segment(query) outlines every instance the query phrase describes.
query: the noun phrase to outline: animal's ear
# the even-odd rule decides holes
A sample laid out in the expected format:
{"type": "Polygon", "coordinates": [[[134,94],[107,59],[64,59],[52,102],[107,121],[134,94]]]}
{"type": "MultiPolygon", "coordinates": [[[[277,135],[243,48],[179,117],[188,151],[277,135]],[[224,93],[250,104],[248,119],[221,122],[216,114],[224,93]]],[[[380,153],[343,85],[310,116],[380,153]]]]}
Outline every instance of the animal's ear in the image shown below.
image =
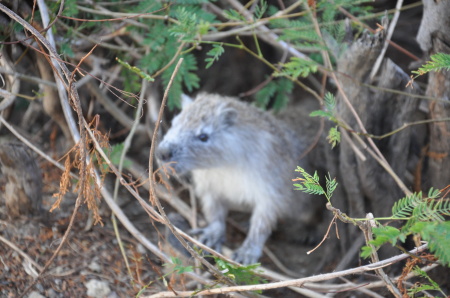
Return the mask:
{"type": "Polygon", "coordinates": [[[228,126],[231,126],[235,124],[236,122],[238,113],[237,112],[234,108],[228,108],[223,111],[221,116],[222,122],[223,123],[228,126]]]}
{"type": "Polygon", "coordinates": [[[181,97],[181,103],[182,109],[184,109],[188,106],[193,103],[194,100],[192,98],[185,94],[182,94],[181,97]]]}

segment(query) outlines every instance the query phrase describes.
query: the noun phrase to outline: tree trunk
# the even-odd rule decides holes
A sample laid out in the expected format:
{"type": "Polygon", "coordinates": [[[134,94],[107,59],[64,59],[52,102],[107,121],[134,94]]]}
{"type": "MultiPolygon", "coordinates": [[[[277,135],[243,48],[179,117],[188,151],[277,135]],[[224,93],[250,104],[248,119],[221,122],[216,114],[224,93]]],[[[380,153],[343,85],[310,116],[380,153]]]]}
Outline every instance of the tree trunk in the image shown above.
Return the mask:
{"type": "MultiPolygon", "coordinates": [[[[417,40],[425,54],[430,55],[437,53],[445,53],[450,54],[450,1],[442,1],[424,0],[424,12],[420,29],[417,38],[417,40]]],[[[449,154],[450,144],[450,121],[444,122],[434,122],[429,125],[429,148],[427,153],[428,161],[425,174],[423,175],[424,187],[443,188],[450,184],[450,158],[449,154]]],[[[430,119],[450,118],[450,71],[440,71],[429,73],[426,95],[437,99],[439,101],[431,101],[428,105],[430,119]]]]}
{"type": "Polygon", "coordinates": [[[5,188],[4,196],[8,214],[12,217],[17,217],[21,215],[38,214],[41,208],[42,193],[42,177],[40,169],[28,148],[20,144],[12,143],[0,144],[0,163],[2,173],[6,176],[7,182],[5,188]]]}
{"type": "MultiPolygon", "coordinates": [[[[358,40],[351,44],[346,52],[338,61],[337,66],[338,78],[351,105],[359,116],[364,127],[369,134],[379,136],[389,133],[407,123],[424,119],[424,114],[418,111],[421,100],[407,95],[420,93],[420,88],[416,85],[412,88],[406,86],[409,80],[409,76],[391,60],[386,58],[383,63],[378,76],[372,83],[369,79],[369,75],[385,41],[384,30],[374,35],[365,34],[358,40]],[[388,89],[401,90],[402,94],[392,92],[388,89]]],[[[389,216],[394,203],[404,195],[394,179],[367,150],[368,138],[363,135],[359,135],[366,145],[362,146],[357,137],[353,135],[348,131],[341,129],[342,134],[341,143],[335,152],[328,151],[326,168],[335,170],[330,174],[337,177],[342,193],[336,196],[334,205],[352,217],[364,218],[369,211],[376,217],[389,216]]],[[[420,159],[420,153],[424,138],[416,133],[421,130],[409,127],[390,136],[379,139],[371,138],[394,172],[408,187],[412,187],[414,180],[414,171],[420,159]]],[[[353,131],[359,132],[363,131],[341,93],[337,97],[337,109],[339,118],[345,121],[353,131]]],[[[341,246],[345,253],[355,241],[355,236],[361,234],[355,226],[345,225],[340,228],[341,246]]]]}
{"type": "MultiPolygon", "coordinates": [[[[354,109],[361,119],[363,125],[369,134],[382,135],[390,132],[407,123],[425,119],[441,119],[450,117],[449,95],[450,91],[450,72],[446,71],[430,73],[425,94],[430,97],[435,97],[437,101],[423,100],[406,95],[422,93],[418,86],[406,87],[410,77],[389,59],[384,59],[383,65],[375,82],[369,82],[369,74],[384,42],[384,32],[373,35],[366,34],[352,44],[343,56],[338,60],[337,69],[344,91],[354,109]],[[391,89],[404,92],[400,95],[386,90],[391,89]],[[428,114],[421,112],[425,106],[428,114]],[[373,89],[365,84],[375,85],[373,89]]],[[[368,152],[349,131],[343,131],[340,147],[333,153],[329,151],[325,153],[327,162],[325,168],[337,172],[331,174],[338,178],[343,194],[335,198],[335,205],[352,217],[365,217],[366,212],[372,212],[375,217],[390,216],[393,203],[405,195],[392,177],[368,152]]],[[[409,127],[388,137],[374,141],[394,172],[411,191],[428,190],[429,187],[442,188],[450,184],[450,121],[409,127]]],[[[417,39],[426,55],[441,52],[450,54],[450,1],[441,1],[425,0],[423,18],[417,39]]],[[[361,132],[361,128],[358,124],[350,108],[339,93],[337,100],[338,115],[355,131],[361,132]]],[[[340,232],[344,251],[351,246],[355,238],[356,228],[347,224],[340,232]]],[[[368,143],[366,137],[360,136],[364,140],[368,143]]]]}

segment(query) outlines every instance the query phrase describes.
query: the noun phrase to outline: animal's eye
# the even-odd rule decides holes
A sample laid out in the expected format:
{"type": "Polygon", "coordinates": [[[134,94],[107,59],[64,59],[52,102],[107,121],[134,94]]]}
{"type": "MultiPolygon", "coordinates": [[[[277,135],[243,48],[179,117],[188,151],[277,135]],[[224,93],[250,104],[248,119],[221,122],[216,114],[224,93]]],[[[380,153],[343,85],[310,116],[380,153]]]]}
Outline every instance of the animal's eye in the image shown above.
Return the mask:
{"type": "Polygon", "coordinates": [[[200,141],[204,142],[208,141],[209,137],[207,134],[203,133],[202,133],[197,137],[200,141]]]}

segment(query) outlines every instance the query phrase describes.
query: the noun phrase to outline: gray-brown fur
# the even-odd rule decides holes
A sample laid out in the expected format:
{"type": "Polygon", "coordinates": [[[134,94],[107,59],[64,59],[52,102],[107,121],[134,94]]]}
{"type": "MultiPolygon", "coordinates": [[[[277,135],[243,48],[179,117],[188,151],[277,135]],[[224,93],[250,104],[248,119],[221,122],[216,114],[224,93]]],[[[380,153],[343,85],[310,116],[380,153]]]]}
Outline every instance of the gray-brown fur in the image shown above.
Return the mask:
{"type": "Polygon", "coordinates": [[[288,216],[309,221],[312,212],[304,206],[309,204],[301,198],[301,193],[293,190],[292,179],[296,176],[294,170],[300,164],[298,159],[308,145],[303,145],[294,130],[268,112],[263,111],[254,106],[239,101],[233,98],[209,94],[200,94],[195,101],[183,107],[182,112],[174,118],[171,129],[167,133],[158,148],[157,154],[160,160],[171,165],[179,175],[191,172],[196,194],[201,200],[204,215],[209,223],[207,227],[199,230],[200,238],[205,244],[220,250],[225,234],[225,220],[229,210],[251,211],[250,229],[247,237],[242,245],[235,253],[234,257],[236,261],[247,264],[256,262],[262,254],[262,249],[278,219],[288,216]]]}

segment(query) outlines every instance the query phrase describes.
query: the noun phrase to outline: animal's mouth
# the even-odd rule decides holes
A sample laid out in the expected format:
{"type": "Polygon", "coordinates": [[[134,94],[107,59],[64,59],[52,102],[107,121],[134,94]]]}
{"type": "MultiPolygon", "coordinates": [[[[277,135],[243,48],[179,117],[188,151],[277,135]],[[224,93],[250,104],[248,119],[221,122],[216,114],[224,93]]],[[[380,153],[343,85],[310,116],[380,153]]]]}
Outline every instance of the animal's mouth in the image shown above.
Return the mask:
{"type": "Polygon", "coordinates": [[[182,167],[180,167],[180,164],[176,161],[170,161],[166,162],[162,162],[160,167],[159,170],[162,171],[167,174],[173,176],[180,176],[185,174],[189,171],[182,167]]]}

